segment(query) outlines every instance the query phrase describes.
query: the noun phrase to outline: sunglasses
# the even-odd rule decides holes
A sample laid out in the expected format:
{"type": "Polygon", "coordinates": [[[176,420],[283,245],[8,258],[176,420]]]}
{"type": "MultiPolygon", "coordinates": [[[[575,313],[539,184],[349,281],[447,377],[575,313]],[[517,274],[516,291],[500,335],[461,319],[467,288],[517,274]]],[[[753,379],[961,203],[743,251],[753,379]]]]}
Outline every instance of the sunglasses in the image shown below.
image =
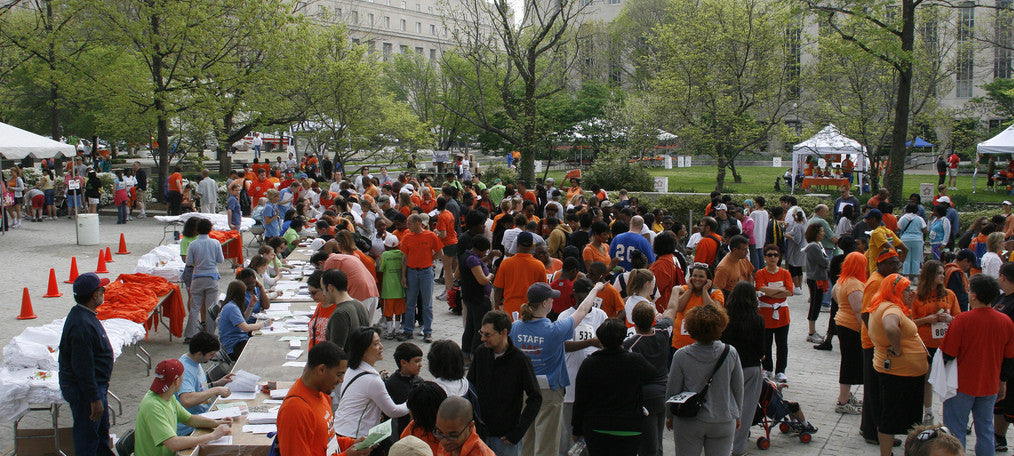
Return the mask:
{"type": "Polygon", "coordinates": [[[923,442],[931,440],[937,438],[940,434],[953,435],[953,433],[945,426],[941,426],[937,428],[929,429],[925,430],[917,434],[916,439],[923,442]]]}
{"type": "Polygon", "coordinates": [[[780,256],[780,254],[776,253],[768,253],[763,256],[768,257],[774,257],[776,258],[780,256]]]}

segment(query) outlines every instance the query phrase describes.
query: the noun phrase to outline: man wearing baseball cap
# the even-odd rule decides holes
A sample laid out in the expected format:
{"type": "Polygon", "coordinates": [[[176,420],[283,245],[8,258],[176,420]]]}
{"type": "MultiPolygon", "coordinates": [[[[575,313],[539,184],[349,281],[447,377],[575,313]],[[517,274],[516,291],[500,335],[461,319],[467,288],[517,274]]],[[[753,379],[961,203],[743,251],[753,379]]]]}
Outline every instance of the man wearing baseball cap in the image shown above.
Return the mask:
{"type": "Polygon", "coordinates": [[[908,249],[896,234],[881,223],[882,215],[881,211],[877,209],[871,209],[864,218],[867,225],[873,229],[869,232],[870,236],[866,253],[868,261],[868,272],[873,273],[876,269],[879,260],[878,259],[884,251],[892,247],[897,250],[897,254],[902,262],[903,262],[908,253],[908,249]]]}
{"type": "Polygon", "coordinates": [[[181,387],[183,381],[184,365],[177,359],[162,360],[156,367],[154,380],[140,403],[135,424],[135,445],[134,454],[138,456],[171,456],[177,453],[218,439],[223,436],[231,434],[231,419],[214,420],[198,415],[192,415],[178,401],[175,394],[181,387]],[[209,433],[197,436],[177,436],[177,423],[182,423],[193,428],[214,429],[209,433]]]}
{"type": "Polygon", "coordinates": [[[109,417],[107,411],[107,392],[113,366],[113,352],[105,331],[97,317],[96,309],[103,303],[105,286],[109,283],[109,279],[101,279],[94,273],[86,273],[78,276],[74,281],[73,292],[76,304],[66,317],[59,346],[59,381],[62,395],[70,405],[74,422],[73,435],[75,454],[100,455],[112,455],[109,432],[109,417]]]}

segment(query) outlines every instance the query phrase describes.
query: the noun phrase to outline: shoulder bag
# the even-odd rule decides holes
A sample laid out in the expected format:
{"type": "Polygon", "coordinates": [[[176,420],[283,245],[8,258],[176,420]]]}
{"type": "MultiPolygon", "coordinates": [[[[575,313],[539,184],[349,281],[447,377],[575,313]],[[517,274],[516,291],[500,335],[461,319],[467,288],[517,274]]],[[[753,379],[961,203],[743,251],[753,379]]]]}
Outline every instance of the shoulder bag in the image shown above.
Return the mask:
{"type": "Polygon", "coordinates": [[[684,391],[671,397],[666,401],[672,414],[681,418],[691,418],[695,417],[703,406],[706,400],[706,396],[715,375],[724,362],[728,354],[730,348],[730,344],[725,344],[725,347],[712,372],[704,388],[699,392],[684,391]]]}

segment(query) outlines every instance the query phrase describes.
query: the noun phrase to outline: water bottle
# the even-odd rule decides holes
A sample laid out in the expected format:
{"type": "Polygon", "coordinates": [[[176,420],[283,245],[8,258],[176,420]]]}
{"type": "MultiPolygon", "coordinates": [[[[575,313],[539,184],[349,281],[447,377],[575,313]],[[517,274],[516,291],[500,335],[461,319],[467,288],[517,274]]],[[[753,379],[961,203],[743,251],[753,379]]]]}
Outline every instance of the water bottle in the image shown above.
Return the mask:
{"type": "Polygon", "coordinates": [[[572,445],[569,449],[567,453],[568,456],[578,456],[582,455],[585,451],[587,446],[584,438],[580,438],[579,440],[572,445]]]}

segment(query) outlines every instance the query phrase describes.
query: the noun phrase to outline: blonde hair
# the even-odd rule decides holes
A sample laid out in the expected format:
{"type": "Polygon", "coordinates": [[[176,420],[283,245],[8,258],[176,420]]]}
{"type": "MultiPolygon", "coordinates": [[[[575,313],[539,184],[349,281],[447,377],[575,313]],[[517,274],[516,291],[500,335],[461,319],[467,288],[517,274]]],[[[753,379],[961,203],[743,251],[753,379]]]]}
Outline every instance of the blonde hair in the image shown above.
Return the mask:
{"type": "Polygon", "coordinates": [[[654,275],[649,269],[632,269],[629,274],[627,281],[627,290],[629,290],[628,295],[638,294],[642,289],[654,279],[654,275]]]}
{"type": "Polygon", "coordinates": [[[537,304],[527,303],[523,303],[520,308],[520,316],[523,321],[529,321],[535,318],[535,312],[537,304]]]}
{"type": "Polygon", "coordinates": [[[270,189],[265,192],[265,196],[269,198],[269,199],[273,197],[278,197],[280,193],[278,190],[274,189],[270,189]]]}
{"type": "Polygon", "coordinates": [[[1003,249],[1003,244],[1005,237],[1003,232],[993,232],[987,236],[986,244],[987,246],[987,251],[997,253],[1002,253],[1003,249]]]}

